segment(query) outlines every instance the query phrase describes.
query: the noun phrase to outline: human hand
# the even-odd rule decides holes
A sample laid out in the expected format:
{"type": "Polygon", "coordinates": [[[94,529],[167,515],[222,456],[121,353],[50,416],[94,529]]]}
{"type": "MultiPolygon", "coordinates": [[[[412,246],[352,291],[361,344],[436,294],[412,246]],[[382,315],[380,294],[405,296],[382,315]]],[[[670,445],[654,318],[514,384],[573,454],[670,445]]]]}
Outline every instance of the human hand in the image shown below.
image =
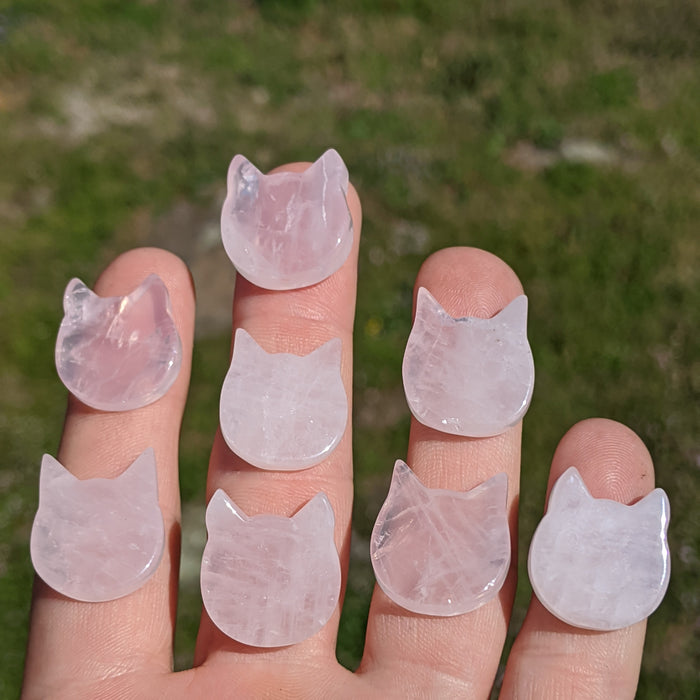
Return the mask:
{"type": "MultiPolygon", "coordinates": [[[[269,649],[247,647],[226,637],[203,612],[193,669],[172,673],[172,647],[179,569],[178,437],[189,383],[195,304],[191,278],[181,260],[161,250],[137,249],[118,257],[101,276],[95,289],[102,297],[126,294],[149,274],[155,272],[166,282],[184,349],[183,365],[176,383],[162,399],[146,407],[122,413],[96,412],[71,397],[58,459],[80,478],[116,476],[147,447],[154,447],[158,466],[159,496],[166,529],[166,550],[159,569],[146,585],[129,596],[105,603],[81,603],[60,595],[36,579],[23,693],[24,698],[345,698],[488,698],[505,641],[515,591],[521,424],[493,438],[459,438],[435,431],[413,420],[406,461],[426,486],[466,491],[502,470],[508,475],[508,514],[514,555],[507,579],[497,598],[471,613],[448,618],[417,615],[398,607],[378,587],[373,595],[363,659],[356,674],[342,667],[334,657],[341,606],[317,635],[293,646],[269,649]]],[[[592,632],[573,628],[555,618],[534,598],[508,660],[500,697],[537,698],[627,698],[636,692],[646,622],[612,632],[592,632]]],[[[330,338],[341,337],[343,348],[342,375],[348,397],[352,396],[352,345],[361,209],[356,192],[351,188],[348,197],[356,234],[353,251],[341,269],[325,281],[308,288],[281,292],[264,291],[237,277],[232,327],[247,329],[268,352],[307,353],[330,338]]],[[[347,575],[352,497],[351,429],[349,425],[339,445],[322,464],[300,472],[270,472],[252,468],[231,452],[218,432],[210,458],[207,495],[222,487],[247,514],[269,513],[290,516],[320,491],[326,492],[336,515],[335,537],[345,581],[347,575]]],[[[564,436],[554,456],[548,487],[571,465],[576,465],[593,495],[631,503],[653,489],[653,466],[644,445],[628,428],[610,421],[595,419],[577,424],[564,436]]],[[[450,315],[490,317],[523,291],[517,277],[502,261],[478,249],[456,248],[436,252],[422,266],[415,285],[429,288],[450,315]]]]}

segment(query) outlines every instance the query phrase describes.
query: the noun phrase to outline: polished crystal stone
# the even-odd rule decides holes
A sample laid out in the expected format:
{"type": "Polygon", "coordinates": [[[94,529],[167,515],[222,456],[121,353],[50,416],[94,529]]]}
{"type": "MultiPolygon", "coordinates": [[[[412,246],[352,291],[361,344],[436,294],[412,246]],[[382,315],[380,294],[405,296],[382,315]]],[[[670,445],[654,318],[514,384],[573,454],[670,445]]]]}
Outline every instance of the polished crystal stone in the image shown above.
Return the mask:
{"type": "Polygon", "coordinates": [[[247,517],[221,489],[211,499],[206,512],[208,539],[203,556],[201,570],[201,589],[204,605],[210,618],[222,632],[241,643],[258,647],[273,647],[294,644],[314,635],[325,625],[338,604],[341,574],[338,554],[334,542],[334,512],[325,494],[319,493],[291,518],[265,514],[247,517]]]}
{"type": "Polygon", "coordinates": [[[510,534],[506,515],[507,475],[501,472],[467,493],[426,488],[405,463],[398,459],[394,468],[389,494],[378,516],[372,533],[370,551],[377,582],[385,593],[400,606],[416,613],[439,616],[454,616],[476,609],[496,596],[505,579],[510,561],[510,534]]]}
{"type": "Polygon", "coordinates": [[[222,239],[226,252],[239,273],[259,287],[276,290],[300,288],[318,283],[340,268],[352,249],[353,227],[347,201],[348,171],[339,154],[333,149],[327,151],[303,173],[281,172],[265,175],[241,155],[234,156],[229,168],[227,182],[227,196],[222,209],[221,222],[222,239]]]}
{"type": "Polygon", "coordinates": [[[527,315],[527,297],[520,295],[491,319],[469,317],[456,319],[449,315],[424,287],[418,290],[415,320],[403,358],[403,381],[408,405],[415,418],[427,426],[443,432],[464,436],[483,437],[499,434],[517,423],[525,415],[531,399],[534,383],[534,364],[526,333],[527,315]]]}
{"type": "Polygon", "coordinates": [[[153,574],[160,563],[164,546],[164,524],[158,501],[156,465],[153,449],[148,448],[121,475],[112,479],[98,478],[79,480],[50,455],[44,455],[41,467],[39,507],[32,527],[30,548],[32,561],[37,574],[53,589],[66,596],[80,601],[99,602],[120,598],[140,588],[153,574]]]}
{"type": "Polygon", "coordinates": [[[670,507],[666,493],[659,487],[632,506],[606,499],[596,499],[591,496],[575,467],[570,467],[557,481],[551,491],[546,514],[538,526],[531,543],[528,564],[530,581],[539,600],[553,615],[576,627],[595,630],[611,630],[626,627],[646,618],[658,607],[667,589],[670,575],[670,557],[667,541],[670,507]]]}
{"type": "Polygon", "coordinates": [[[55,356],[58,375],[67,388],[86,405],[105,411],[123,411],[138,408],[153,402],[164,395],[176,379],[182,360],[182,347],[171,313],[168,292],[162,280],[152,273],[132,293],[123,297],[99,297],[77,278],[69,282],[64,295],[64,317],[58,333],[55,356]]]}
{"type": "Polygon", "coordinates": [[[234,452],[255,467],[272,470],[295,470],[307,468],[325,459],[337,445],[345,430],[348,414],[348,403],[340,372],[342,342],[339,338],[332,339],[304,357],[286,353],[266,353],[245,330],[239,328],[236,332],[231,365],[223,384],[220,403],[220,424],[225,441],[234,452]]]}

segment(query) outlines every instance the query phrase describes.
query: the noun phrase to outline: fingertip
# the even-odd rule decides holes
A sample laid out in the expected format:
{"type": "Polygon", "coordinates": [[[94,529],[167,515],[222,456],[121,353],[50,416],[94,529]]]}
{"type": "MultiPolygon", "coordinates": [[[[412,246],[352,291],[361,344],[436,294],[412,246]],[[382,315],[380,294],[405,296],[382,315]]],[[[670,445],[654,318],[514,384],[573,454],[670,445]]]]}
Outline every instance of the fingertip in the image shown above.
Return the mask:
{"type": "Polygon", "coordinates": [[[111,261],[99,276],[95,284],[94,291],[101,296],[114,296],[126,294],[134,289],[148,274],[155,273],[162,279],[171,294],[175,293],[186,292],[194,296],[194,288],[193,279],[188,267],[182,259],[170,251],[153,247],[143,247],[129,250],[121,254],[111,261]]]}
{"type": "Polygon", "coordinates": [[[654,469],[652,459],[645,445],[635,432],[623,424],[613,420],[601,418],[590,418],[575,424],[562,438],[554,454],[548,487],[548,493],[554,483],[568,467],[575,466],[580,472],[591,495],[597,498],[607,498],[628,504],[633,503],[654,489],[654,469]]]}
{"type": "Polygon", "coordinates": [[[448,313],[455,317],[471,316],[489,318],[506,306],[515,297],[523,293],[523,287],[518,277],[511,267],[498,257],[486,251],[471,247],[453,247],[439,250],[428,257],[424,262],[417,276],[414,295],[421,286],[433,292],[439,289],[439,302],[448,313]]]}

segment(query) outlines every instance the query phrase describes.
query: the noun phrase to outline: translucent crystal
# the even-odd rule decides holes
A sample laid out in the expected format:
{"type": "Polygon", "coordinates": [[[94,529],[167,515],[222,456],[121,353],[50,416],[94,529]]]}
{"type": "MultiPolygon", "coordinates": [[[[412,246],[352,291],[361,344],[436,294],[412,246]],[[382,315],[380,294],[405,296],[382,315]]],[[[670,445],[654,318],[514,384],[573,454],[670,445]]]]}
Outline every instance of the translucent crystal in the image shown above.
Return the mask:
{"type": "Polygon", "coordinates": [[[160,563],[164,546],[164,524],[158,501],[156,466],[154,451],[150,447],[139,456],[127,470],[114,479],[98,478],[79,480],[50,455],[44,455],[41,467],[39,507],[32,527],[30,548],[32,561],[37,574],[52,588],[65,596],[86,602],[98,602],[116,599],[137,590],[152,576],[160,563]]]}
{"type": "Polygon", "coordinates": [[[426,488],[405,463],[398,459],[395,465],[389,494],[379,514],[372,533],[370,549],[372,562],[378,584],[394,602],[411,611],[428,615],[451,616],[466,613],[484,604],[496,596],[505,579],[510,561],[510,537],[506,513],[507,475],[501,472],[467,493],[426,488]]]}
{"type": "Polygon", "coordinates": [[[328,150],[303,173],[283,172],[264,175],[242,155],[235,156],[229,167],[227,183],[228,189],[221,216],[222,239],[226,252],[240,274],[259,287],[277,290],[300,288],[318,283],[340,268],[351,250],[353,235],[352,221],[347,202],[348,170],[336,150],[328,150]]]}
{"type": "Polygon", "coordinates": [[[270,647],[294,644],[312,636],[324,626],[336,608],[340,590],[340,564],[333,537],[334,527],[334,512],[325,494],[319,493],[291,518],[272,515],[246,516],[223,491],[218,490],[211,499],[206,512],[208,539],[203,556],[201,571],[201,593],[208,615],[221,631],[233,639],[251,646],[270,647]]]}
{"type": "Polygon", "coordinates": [[[237,329],[231,365],[222,387],[220,406],[220,422],[223,436],[231,449],[250,464],[263,469],[278,470],[296,470],[310,467],[327,457],[337,445],[346,429],[348,404],[340,373],[342,343],[339,338],[334,338],[304,357],[286,353],[266,353],[244,329],[237,329]]]}
{"type": "Polygon", "coordinates": [[[539,600],[555,616],[574,626],[594,630],[611,630],[626,627],[646,618],[658,607],[667,589],[670,575],[670,559],[667,541],[670,507],[665,491],[657,488],[634,505],[628,506],[612,500],[593,498],[587,490],[577,469],[571,466],[556,482],[549,497],[547,512],[538,527],[531,542],[528,564],[530,581],[539,600]]]}
{"type": "Polygon", "coordinates": [[[169,296],[165,285],[157,275],[150,275],[129,295],[122,297],[99,297],[77,278],[69,282],[64,295],[64,317],[58,333],[55,356],[58,375],[67,388],[84,403],[94,408],[107,411],[123,411],[138,408],[153,402],[163,396],[174,382],[180,369],[182,354],[181,342],[171,315],[169,296]]]}
{"type": "Polygon", "coordinates": [[[407,402],[415,418],[425,425],[443,432],[470,437],[484,437],[499,434],[518,422],[526,412],[531,399],[534,383],[534,364],[526,333],[527,315],[527,297],[520,295],[491,319],[451,317],[424,287],[418,290],[415,321],[407,344],[403,361],[403,379],[407,402]]]}

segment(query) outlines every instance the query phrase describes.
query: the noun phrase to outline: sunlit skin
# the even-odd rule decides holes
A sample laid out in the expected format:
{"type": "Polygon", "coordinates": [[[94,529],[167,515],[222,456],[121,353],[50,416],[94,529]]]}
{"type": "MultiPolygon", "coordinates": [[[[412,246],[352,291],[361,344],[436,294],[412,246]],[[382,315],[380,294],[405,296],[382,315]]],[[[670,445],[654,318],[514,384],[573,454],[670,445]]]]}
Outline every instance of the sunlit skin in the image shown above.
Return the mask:
{"type": "MultiPolygon", "coordinates": [[[[38,580],[35,584],[23,698],[378,698],[487,698],[494,682],[510,618],[516,583],[517,549],[517,508],[520,477],[521,423],[494,437],[474,439],[446,435],[413,421],[405,459],[426,487],[467,491],[501,471],[508,475],[508,507],[513,551],[510,572],[498,597],[469,614],[446,618],[422,616],[401,609],[375,587],[369,615],[364,655],[355,674],[340,665],[335,657],[340,605],[320,633],[293,646],[269,649],[247,647],[227,637],[203,613],[197,641],[194,668],[174,674],[172,648],[178,584],[180,499],[178,485],[178,436],[188,390],[196,303],[191,278],[185,265],[172,254],[156,249],[137,249],[120,256],[101,275],[94,289],[103,297],[127,294],[149,273],[158,273],[168,287],[184,352],[182,369],[170,392],[152,405],[122,413],[101,413],[70,399],[58,459],[80,478],[116,475],[147,447],[154,447],[159,471],[159,495],[166,528],[166,551],[159,569],[142,589],[116,601],[90,605],[65,598],[38,580]]],[[[646,622],[601,634],[577,629],[557,620],[534,599],[513,647],[502,683],[501,698],[633,698],[637,686],[646,622]]],[[[233,308],[233,329],[244,328],[268,351],[305,354],[332,337],[342,338],[342,375],[348,397],[352,396],[352,341],[361,217],[360,201],[352,186],[348,196],[356,233],[352,252],[343,266],[327,280],[306,289],[276,292],[264,291],[238,277],[233,308]]],[[[351,426],[327,460],[305,471],[282,473],[254,469],[232,454],[219,433],[214,438],[208,474],[207,499],[220,487],[250,516],[266,513],[290,516],[319,491],[326,492],[336,515],[335,536],[345,582],[349,556],[352,485],[351,426]]],[[[639,438],[622,424],[594,418],[575,425],[562,439],[553,457],[548,488],[570,466],[575,463],[592,495],[631,504],[654,488],[652,460],[639,438]]],[[[515,273],[500,259],[478,249],[450,248],[431,255],[419,270],[415,289],[424,285],[452,317],[490,317],[523,291],[515,273]]],[[[301,171],[309,164],[293,164],[285,169],[301,171]]]]}

